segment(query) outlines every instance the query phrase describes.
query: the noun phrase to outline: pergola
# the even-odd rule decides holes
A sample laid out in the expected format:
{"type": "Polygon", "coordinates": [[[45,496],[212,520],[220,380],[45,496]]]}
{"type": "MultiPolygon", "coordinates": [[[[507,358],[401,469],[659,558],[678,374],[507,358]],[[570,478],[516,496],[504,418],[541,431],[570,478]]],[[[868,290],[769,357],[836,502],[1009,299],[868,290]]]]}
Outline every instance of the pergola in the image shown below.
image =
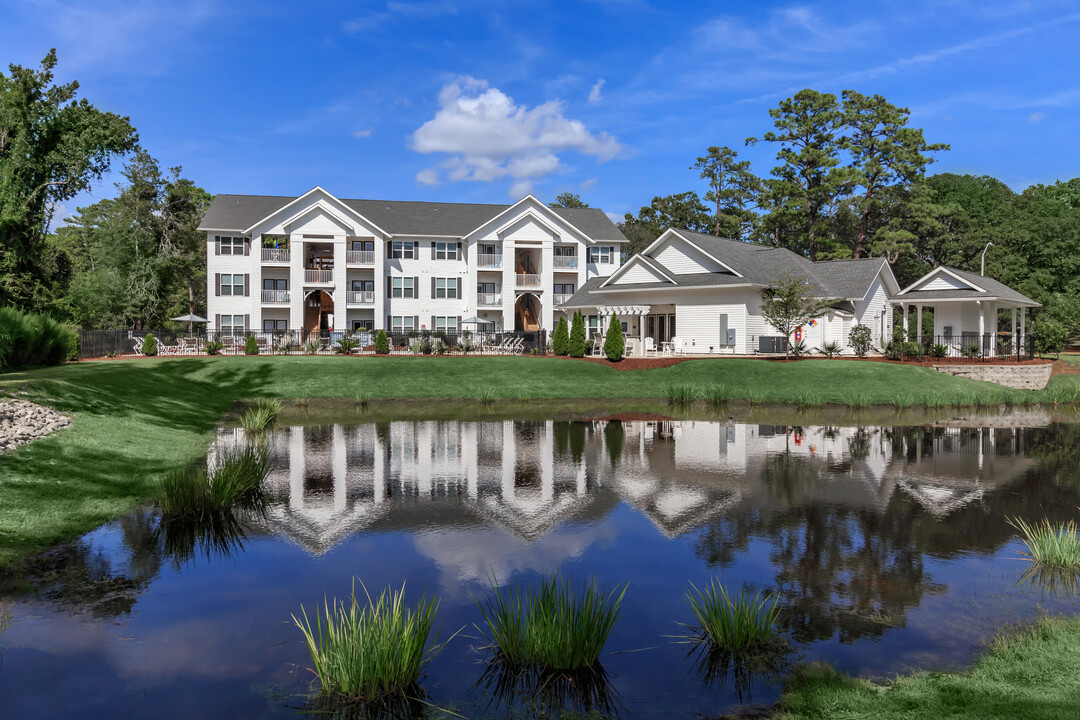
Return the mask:
{"type": "Polygon", "coordinates": [[[614,315],[622,317],[638,316],[639,342],[635,350],[635,355],[644,355],[645,319],[651,310],[651,306],[647,305],[602,305],[595,308],[600,319],[600,327],[605,333],[608,323],[606,319],[614,315]]]}

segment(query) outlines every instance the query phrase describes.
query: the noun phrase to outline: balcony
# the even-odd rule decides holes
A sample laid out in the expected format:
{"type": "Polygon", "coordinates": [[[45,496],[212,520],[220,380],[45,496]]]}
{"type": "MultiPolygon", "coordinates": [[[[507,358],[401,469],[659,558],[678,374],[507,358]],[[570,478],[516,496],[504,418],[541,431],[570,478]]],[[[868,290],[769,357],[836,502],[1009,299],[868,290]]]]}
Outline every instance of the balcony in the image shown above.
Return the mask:
{"type": "Polygon", "coordinates": [[[264,290],[261,291],[261,302],[264,304],[288,304],[290,301],[290,295],[288,290],[264,290]]]}
{"type": "Polygon", "coordinates": [[[502,254],[482,253],[478,253],[476,256],[476,266],[480,269],[500,269],[502,266],[502,254]]]}
{"type": "Polygon", "coordinates": [[[333,269],[304,269],[304,282],[312,284],[333,284],[333,269]]]}
{"type": "Polygon", "coordinates": [[[261,259],[262,263],[273,264],[288,264],[290,261],[290,249],[271,249],[263,248],[261,254],[261,259]]]}
{"type": "Polygon", "coordinates": [[[518,273],[516,276],[516,286],[520,288],[539,288],[541,285],[541,274],[524,274],[518,273]]]}
{"type": "Polygon", "coordinates": [[[346,291],[346,301],[347,305],[372,305],[375,301],[375,295],[374,291],[346,291]]]}
{"type": "Polygon", "coordinates": [[[374,250],[367,250],[365,251],[346,251],[346,263],[349,265],[370,265],[375,263],[374,250]]]}
{"type": "Polygon", "coordinates": [[[553,267],[556,271],[560,270],[575,269],[578,267],[578,258],[575,256],[553,256],[553,267]]]}
{"type": "Polygon", "coordinates": [[[555,306],[559,306],[565,303],[571,298],[573,294],[558,293],[553,295],[554,302],[555,306]]]}
{"type": "Polygon", "coordinates": [[[478,299],[477,301],[478,307],[500,307],[502,303],[501,295],[497,293],[478,293],[478,299]]]}

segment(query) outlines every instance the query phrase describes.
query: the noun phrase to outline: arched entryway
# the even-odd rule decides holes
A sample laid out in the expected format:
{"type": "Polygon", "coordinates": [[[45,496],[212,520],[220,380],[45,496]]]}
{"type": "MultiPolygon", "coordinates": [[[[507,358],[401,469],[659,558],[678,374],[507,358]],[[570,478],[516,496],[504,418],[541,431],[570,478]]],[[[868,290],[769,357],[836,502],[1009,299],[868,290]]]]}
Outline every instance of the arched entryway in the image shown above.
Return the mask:
{"type": "Polygon", "coordinates": [[[515,303],[515,331],[536,331],[540,329],[540,325],[539,321],[541,308],[541,303],[538,297],[531,293],[526,293],[519,296],[515,303]]]}
{"type": "Polygon", "coordinates": [[[313,290],[305,293],[304,304],[303,330],[305,338],[310,338],[332,330],[334,325],[334,302],[331,294],[322,290],[313,290]]]}

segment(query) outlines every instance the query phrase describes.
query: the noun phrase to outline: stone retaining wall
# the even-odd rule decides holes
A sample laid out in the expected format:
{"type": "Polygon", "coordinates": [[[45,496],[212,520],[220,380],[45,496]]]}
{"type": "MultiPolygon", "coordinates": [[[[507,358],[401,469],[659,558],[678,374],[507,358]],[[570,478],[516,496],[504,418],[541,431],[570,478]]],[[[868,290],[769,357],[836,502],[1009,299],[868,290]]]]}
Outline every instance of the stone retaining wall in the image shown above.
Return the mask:
{"type": "Polygon", "coordinates": [[[1041,390],[1048,384],[1052,370],[1052,365],[1047,363],[1035,365],[1006,365],[978,364],[962,365],[948,364],[931,366],[938,371],[960,377],[995,383],[1011,388],[1031,390],[1041,390]]]}

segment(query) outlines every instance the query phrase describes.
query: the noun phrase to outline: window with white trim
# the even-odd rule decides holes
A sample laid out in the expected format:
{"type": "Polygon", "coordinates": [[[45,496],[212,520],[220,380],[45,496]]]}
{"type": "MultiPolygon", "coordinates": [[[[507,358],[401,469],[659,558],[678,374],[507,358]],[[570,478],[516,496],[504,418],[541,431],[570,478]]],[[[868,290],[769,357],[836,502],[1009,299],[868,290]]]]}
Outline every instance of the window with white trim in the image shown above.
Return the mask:
{"type": "Polygon", "coordinates": [[[287,327],[288,321],[283,319],[274,320],[272,319],[264,319],[263,324],[263,332],[287,331],[287,327]]]}
{"type": "Polygon", "coordinates": [[[556,283],[553,290],[554,294],[559,295],[574,295],[574,284],[570,283],[566,284],[560,284],[556,283]]]}
{"type": "Polygon", "coordinates": [[[416,296],[414,277],[396,277],[392,278],[392,297],[397,298],[415,298],[416,296]]]}
{"type": "Polygon", "coordinates": [[[457,242],[435,242],[435,259],[440,260],[454,260],[458,259],[458,246],[457,242]]]}
{"type": "Polygon", "coordinates": [[[244,255],[244,250],[245,238],[241,237],[232,237],[218,236],[219,251],[219,255],[244,255]]]}
{"type": "Polygon", "coordinates": [[[218,329],[222,330],[241,331],[245,329],[244,321],[246,316],[242,315],[220,315],[220,321],[221,327],[218,329]]]}
{"type": "Polygon", "coordinates": [[[403,334],[415,331],[414,316],[410,315],[411,316],[391,316],[391,332],[394,334],[403,334]]]}
{"type": "Polygon", "coordinates": [[[555,244],[553,247],[553,254],[557,257],[574,257],[577,255],[576,250],[577,249],[575,245],[567,244],[555,244]]]}
{"type": "Polygon", "coordinates": [[[415,259],[416,255],[415,250],[415,243],[412,241],[392,241],[391,250],[391,257],[394,259],[415,259]]]}
{"type": "Polygon", "coordinates": [[[438,315],[435,319],[435,331],[440,332],[445,332],[451,334],[456,334],[458,326],[456,316],[444,317],[438,315]]]}
{"type": "Polygon", "coordinates": [[[456,299],[460,297],[458,290],[459,286],[459,278],[435,278],[435,293],[434,297],[438,299],[456,299]]]}
{"type": "Polygon", "coordinates": [[[374,326],[374,320],[353,320],[352,327],[353,331],[372,331],[374,326]]]}
{"type": "Polygon", "coordinates": [[[610,246],[595,246],[587,249],[587,262],[597,264],[612,264],[613,260],[610,246]]]}
{"type": "Polygon", "coordinates": [[[222,274],[220,284],[220,294],[223,296],[244,296],[244,274],[222,274]]]}
{"type": "Polygon", "coordinates": [[[353,291],[374,291],[374,280],[352,280],[350,288],[353,291]]]}

